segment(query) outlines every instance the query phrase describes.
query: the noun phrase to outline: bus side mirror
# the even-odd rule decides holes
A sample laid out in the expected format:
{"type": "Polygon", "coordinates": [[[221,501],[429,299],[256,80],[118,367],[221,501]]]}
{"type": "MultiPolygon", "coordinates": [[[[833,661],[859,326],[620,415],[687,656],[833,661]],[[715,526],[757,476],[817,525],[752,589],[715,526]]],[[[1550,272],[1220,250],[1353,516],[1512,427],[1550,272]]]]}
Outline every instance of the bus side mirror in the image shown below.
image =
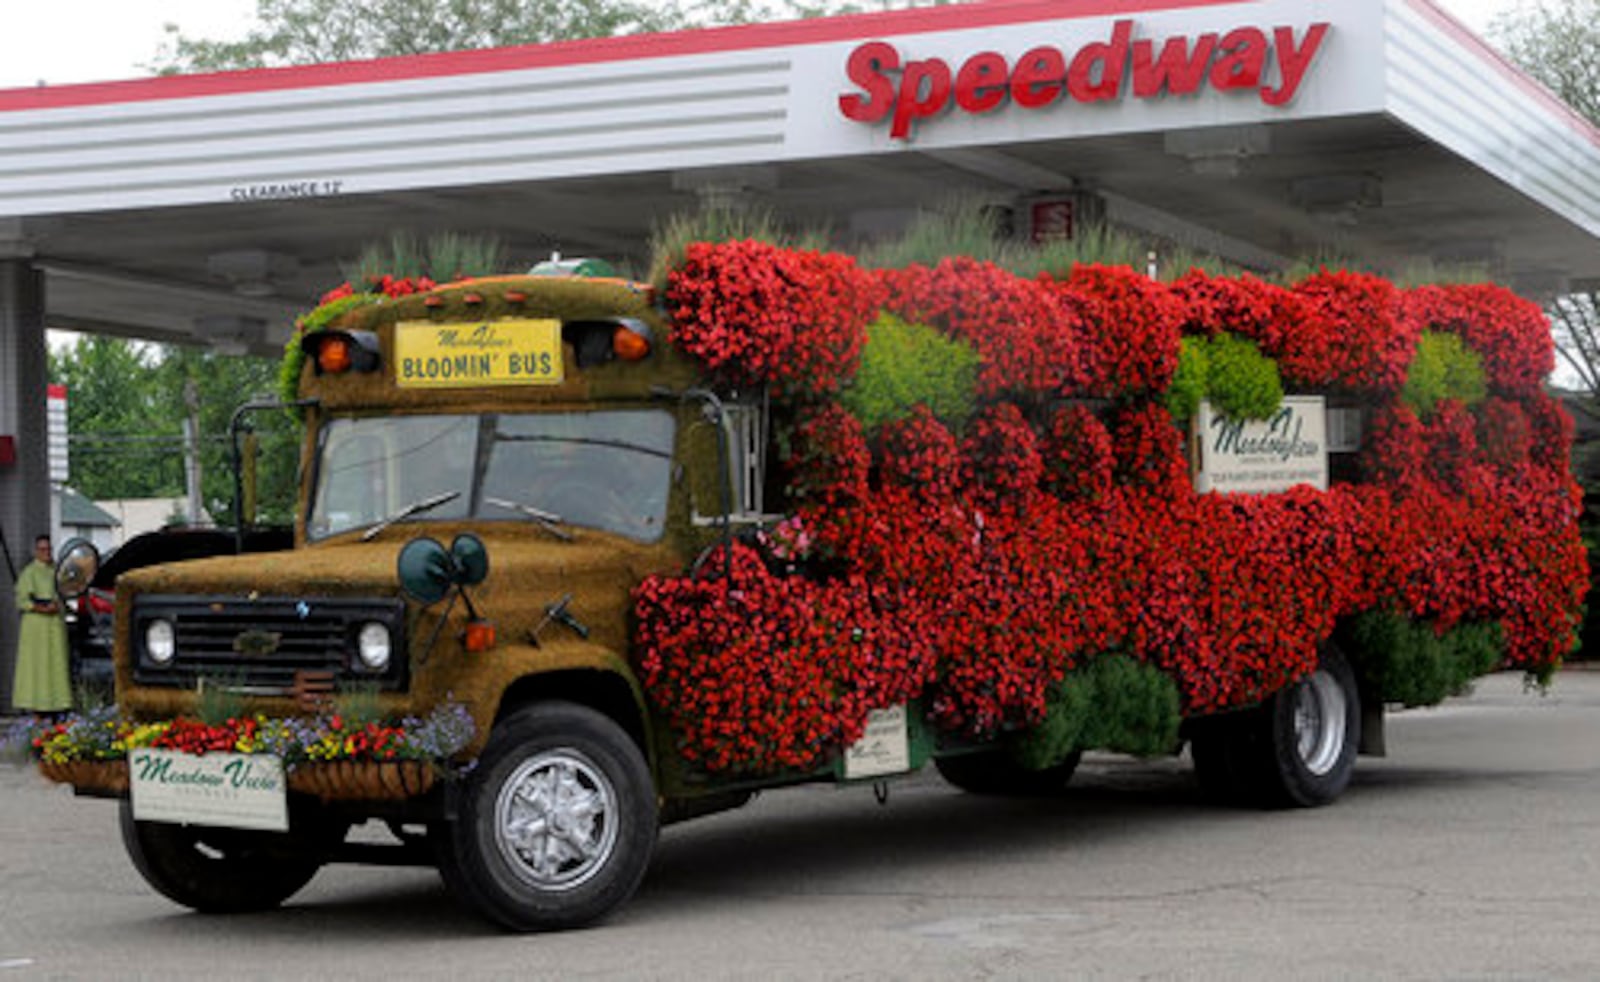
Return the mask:
{"type": "Polygon", "coordinates": [[[101,557],[96,547],[87,539],[75,538],[68,541],[63,548],[56,567],[55,578],[57,592],[65,599],[74,599],[87,591],[100,567],[101,557]]]}

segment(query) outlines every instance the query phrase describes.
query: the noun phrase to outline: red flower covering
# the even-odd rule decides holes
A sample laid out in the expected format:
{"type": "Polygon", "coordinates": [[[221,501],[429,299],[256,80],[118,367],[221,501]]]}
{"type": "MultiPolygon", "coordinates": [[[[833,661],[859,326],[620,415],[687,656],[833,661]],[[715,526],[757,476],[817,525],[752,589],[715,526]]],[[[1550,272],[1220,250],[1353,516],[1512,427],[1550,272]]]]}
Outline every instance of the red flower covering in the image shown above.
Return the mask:
{"type": "Polygon", "coordinates": [[[1427,424],[1428,462],[1432,479],[1441,486],[1458,489],[1466,477],[1466,469],[1477,465],[1477,419],[1457,400],[1443,400],[1437,404],[1434,414],[1427,424]]]}
{"type": "Polygon", "coordinates": [[[1077,317],[1083,368],[1082,394],[1093,397],[1119,398],[1160,393],[1169,387],[1178,362],[1180,326],[1184,316],[1183,306],[1165,286],[1130,268],[1079,263],[1064,281],[1055,281],[1047,273],[1040,278],[1077,317]]]}
{"type": "Polygon", "coordinates": [[[1200,270],[1193,270],[1172,284],[1171,291],[1186,313],[1182,333],[1212,337],[1226,331],[1255,341],[1262,353],[1277,362],[1283,382],[1291,388],[1309,389],[1324,383],[1329,367],[1331,341],[1328,321],[1320,315],[1315,305],[1294,291],[1247,276],[1236,278],[1212,277],[1200,270]]]}
{"type": "Polygon", "coordinates": [[[1483,357],[1488,382],[1493,389],[1520,397],[1535,396],[1555,366],[1554,344],[1545,312],[1537,305],[1496,284],[1425,286],[1406,291],[1403,311],[1418,331],[1425,329],[1454,333],[1483,357]]]}
{"type": "Polygon", "coordinates": [[[865,327],[881,306],[877,281],[848,257],[837,254],[788,251],[756,240],[721,244],[700,243],[689,246],[683,264],[669,273],[666,300],[673,313],[672,341],[732,385],[767,384],[777,395],[808,398],[829,394],[854,373],[865,337],[865,327]]]}
{"type": "MultiPolygon", "coordinates": [[[[436,288],[437,284],[429,277],[398,277],[388,274],[379,276],[375,275],[368,278],[364,293],[380,294],[393,298],[426,292],[436,288]]],[[[334,300],[353,295],[357,292],[351,282],[346,282],[326,293],[319,299],[318,306],[334,300]]]]}
{"type": "Polygon", "coordinates": [[[917,405],[909,417],[887,423],[880,433],[881,476],[885,484],[914,490],[927,499],[948,499],[960,483],[962,459],[955,439],[946,427],[935,418],[926,406],[917,405]]]}
{"type": "Polygon", "coordinates": [[[176,719],[158,736],[150,743],[153,747],[180,751],[196,755],[202,755],[208,752],[224,753],[233,751],[240,741],[247,741],[254,737],[259,725],[255,718],[229,719],[221,724],[209,724],[193,719],[180,717],[176,719]]]}
{"type": "Polygon", "coordinates": [[[971,344],[983,359],[977,393],[984,398],[1008,395],[1031,399],[1072,390],[1083,378],[1078,321],[1046,285],[1019,278],[993,264],[959,256],[943,260],[933,268],[917,265],[880,274],[887,289],[886,308],[905,320],[935,326],[971,344]]]}
{"type": "Polygon", "coordinates": [[[1182,497],[1193,493],[1183,449],[1183,436],[1164,407],[1152,402],[1125,408],[1114,414],[1111,432],[1114,450],[1114,478],[1118,484],[1156,491],[1164,495],[1182,497]]]}
{"type": "Polygon", "coordinates": [[[1420,327],[1413,318],[1399,316],[1400,294],[1388,281],[1366,274],[1324,271],[1301,282],[1295,289],[1308,302],[1311,314],[1328,322],[1327,359],[1320,372],[1304,381],[1313,386],[1390,393],[1401,390],[1420,335],[1420,327]]]}
{"type": "Polygon", "coordinates": [[[837,405],[830,405],[805,415],[795,429],[794,454],[787,463],[792,476],[791,491],[798,502],[813,502],[830,507],[848,506],[866,499],[871,459],[860,422],[837,405]]]}
{"type": "MultiPolygon", "coordinates": [[[[683,754],[706,770],[750,774],[818,767],[861,732],[869,709],[915,699],[937,727],[979,738],[1036,725],[1065,674],[1103,653],[1123,653],[1166,671],[1191,715],[1248,706],[1311,670],[1339,620],[1370,609],[1390,609],[1443,630],[1468,621],[1502,625],[1508,664],[1535,669],[1555,664],[1569,648],[1589,573],[1576,525],[1579,496],[1567,470],[1572,424],[1561,407],[1529,384],[1540,357],[1518,303],[1473,290],[1406,299],[1381,279],[1344,273],[1321,273],[1294,290],[1192,274],[1166,294],[1131,273],[1087,268],[1065,283],[1023,281],[987,264],[953,260],[883,275],[895,312],[970,340],[984,356],[980,409],[959,439],[923,409],[885,426],[870,449],[856,420],[832,402],[795,414],[786,462],[795,514],[788,542],[807,542],[814,554],[771,564],[807,573],[777,577],[753,550],[737,548],[732,580],[654,577],[636,593],[644,684],[679,736],[683,754]],[[1193,493],[1180,432],[1157,399],[1178,325],[1195,334],[1235,333],[1255,339],[1295,383],[1357,391],[1371,404],[1359,483],[1257,496],[1193,493]],[[1475,409],[1445,401],[1426,424],[1392,396],[1402,387],[1423,321],[1458,333],[1487,358],[1496,393],[1475,409]],[[1105,408],[1054,404],[1046,398],[1088,389],[1106,396],[1105,408]]],[[[701,255],[703,280],[752,271],[748,249],[701,255]]],[[[715,301],[704,315],[674,315],[708,337],[737,330],[715,319],[744,305],[715,301]]],[[[753,358],[788,358],[755,344],[753,358]]],[[[738,377],[743,367],[719,360],[718,369],[738,377]]]]}
{"type": "MultiPolygon", "coordinates": [[[[759,773],[816,768],[840,747],[861,737],[869,710],[903,703],[924,686],[932,672],[931,648],[916,621],[898,614],[893,596],[855,576],[825,582],[773,575],[752,549],[735,544],[730,578],[650,578],[636,590],[644,684],[680,736],[680,754],[710,770],[759,773]]],[[[707,569],[721,569],[721,561],[705,564],[707,569]]]]}
{"type": "Polygon", "coordinates": [[[1427,478],[1428,468],[1426,459],[1425,428],[1413,410],[1404,404],[1396,403],[1374,412],[1369,419],[1365,450],[1362,457],[1363,470],[1369,481],[1401,488],[1416,486],[1427,478]]]}
{"type": "Polygon", "coordinates": [[[1528,465],[1531,459],[1532,429],[1527,413],[1519,402],[1491,395],[1485,402],[1480,411],[1478,427],[1478,441],[1488,462],[1508,472],[1514,472],[1528,465]]]}
{"type": "Polygon", "coordinates": [[[1302,487],[1272,497],[1212,495],[1173,500],[1144,495],[1130,499],[1123,532],[1137,551],[1131,563],[1129,647],[1139,656],[1171,673],[1190,710],[1216,709],[1253,703],[1316,665],[1318,644],[1329,636],[1338,617],[1354,612],[1364,587],[1358,558],[1363,548],[1360,498],[1345,492],[1321,494],[1302,487]]]}
{"type": "Polygon", "coordinates": [[[336,287],[325,292],[320,298],[318,302],[318,306],[323,305],[335,300],[354,295],[355,291],[353,285],[347,281],[336,287]]]}
{"type": "Polygon", "coordinates": [[[1049,436],[1044,450],[1047,490],[1062,500],[1103,503],[1111,490],[1114,469],[1112,437],[1106,427],[1085,405],[1070,405],[1058,409],[1052,416],[1049,436]]]}
{"type": "Polygon", "coordinates": [[[983,410],[973,421],[963,447],[975,499],[989,506],[1003,503],[1024,504],[1029,494],[1037,490],[1045,468],[1035,434],[1016,406],[1009,403],[1001,403],[983,410]]]}
{"type": "Polygon", "coordinates": [[[1540,467],[1566,474],[1568,469],[1574,435],[1574,424],[1568,411],[1554,399],[1541,393],[1522,402],[1532,428],[1531,456],[1533,463],[1540,467]]]}
{"type": "Polygon", "coordinates": [[[1458,495],[1427,483],[1413,489],[1396,503],[1398,526],[1411,530],[1414,545],[1401,556],[1399,581],[1391,585],[1402,610],[1443,630],[1463,621],[1498,621],[1505,630],[1509,665],[1530,668],[1554,664],[1570,649],[1588,579],[1586,556],[1576,535],[1577,493],[1568,480],[1533,469],[1510,480],[1482,468],[1469,472],[1458,495]]]}
{"type": "Polygon", "coordinates": [[[935,638],[940,676],[928,694],[930,719],[944,728],[979,738],[1040,721],[1046,710],[1049,691],[1086,653],[1109,649],[1114,621],[1109,592],[1072,575],[1092,565],[1092,540],[1066,510],[1043,497],[1024,513],[1013,510],[973,516],[967,562],[958,564],[961,574],[935,638]]]}

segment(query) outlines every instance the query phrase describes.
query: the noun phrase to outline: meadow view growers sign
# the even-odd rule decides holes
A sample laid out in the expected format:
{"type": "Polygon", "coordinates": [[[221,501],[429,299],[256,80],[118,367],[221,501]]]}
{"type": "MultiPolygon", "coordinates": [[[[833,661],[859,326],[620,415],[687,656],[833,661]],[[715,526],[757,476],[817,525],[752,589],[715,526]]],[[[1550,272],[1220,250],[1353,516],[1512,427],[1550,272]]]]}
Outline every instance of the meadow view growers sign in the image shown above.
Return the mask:
{"type": "Polygon", "coordinates": [[[1268,420],[1232,420],[1220,414],[1207,402],[1202,402],[1195,424],[1199,463],[1196,474],[1196,490],[1203,493],[1209,491],[1261,493],[1282,491],[1303,483],[1322,491],[1328,488],[1328,466],[1325,405],[1321,397],[1286,397],[1278,411],[1268,420]]]}
{"type": "Polygon", "coordinates": [[[270,754],[210,753],[199,756],[165,749],[139,748],[129,751],[129,775],[134,817],[142,821],[156,821],[287,832],[286,786],[282,759],[270,754]]]}

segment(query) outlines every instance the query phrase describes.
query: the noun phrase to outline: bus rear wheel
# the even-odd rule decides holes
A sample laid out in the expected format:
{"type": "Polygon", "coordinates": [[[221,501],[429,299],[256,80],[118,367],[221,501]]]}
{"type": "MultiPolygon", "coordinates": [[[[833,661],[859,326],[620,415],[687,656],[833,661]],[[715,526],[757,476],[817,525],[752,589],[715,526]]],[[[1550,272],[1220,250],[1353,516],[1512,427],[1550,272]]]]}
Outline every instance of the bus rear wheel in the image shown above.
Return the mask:
{"type": "Polygon", "coordinates": [[[1322,806],[1336,800],[1349,784],[1354,768],[1360,736],[1361,706],[1354,673],[1343,655],[1331,646],[1324,649],[1318,666],[1311,674],[1278,692],[1257,708],[1231,716],[1201,722],[1191,738],[1190,748],[1201,787],[1210,797],[1229,803],[1281,808],[1322,806]]]}

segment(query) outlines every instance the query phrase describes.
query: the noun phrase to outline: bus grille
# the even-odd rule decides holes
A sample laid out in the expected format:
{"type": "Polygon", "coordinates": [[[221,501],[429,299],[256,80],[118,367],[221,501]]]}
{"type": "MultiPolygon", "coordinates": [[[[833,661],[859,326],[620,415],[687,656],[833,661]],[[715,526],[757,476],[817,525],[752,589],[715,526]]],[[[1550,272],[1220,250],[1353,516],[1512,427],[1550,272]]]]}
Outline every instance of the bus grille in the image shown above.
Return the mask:
{"type": "Polygon", "coordinates": [[[132,637],[135,682],[142,685],[193,688],[201,681],[252,694],[289,694],[298,672],[331,672],[337,680],[376,683],[381,690],[402,690],[406,683],[407,652],[403,601],[396,599],[364,599],[275,597],[244,600],[234,597],[194,597],[147,595],[135,598],[132,637]],[[388,667],[379,673],[364,668],[357,656],[357,639],[363,624],[381,623],[391,634],[391,655],[388,667]],[[158,619],[172,623],[177,653],[164,666],[151,659],[145,645],[149,624],[158,619]]]}

